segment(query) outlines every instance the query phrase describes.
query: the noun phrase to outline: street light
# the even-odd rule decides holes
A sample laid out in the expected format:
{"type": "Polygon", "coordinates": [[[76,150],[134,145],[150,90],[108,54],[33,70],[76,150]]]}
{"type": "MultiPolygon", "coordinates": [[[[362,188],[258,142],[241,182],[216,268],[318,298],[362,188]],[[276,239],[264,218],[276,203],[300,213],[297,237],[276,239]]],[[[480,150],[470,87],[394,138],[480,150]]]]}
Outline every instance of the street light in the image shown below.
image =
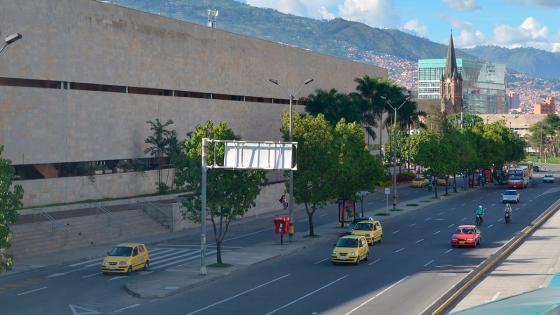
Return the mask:
{"type": "Polygon", "coordinates": [[[384,96],[380,98],[387,102],[388,106],[393,109],[394,113],[393,120],[393,128],[391,140],[392,146],[392,158],[393,170],[392,174],[393,198],[392,196],[393,202],[393,209],[395,209],[398,200],[396,180],[396,123],[397,111],[403,107],[408,101],[410,97],[410,91],[408,91],[408,94],[405,99],[398,107],[394,107],[389,99],[384,96]]]}
{"type": "MultiPolygon", "coordinates": [[[[289,96],[289,142],[293,141],[293,109],[293,101],[295,97],[305,86],[314,81],[313,77],[308,79],[306,79],[296,93],[292,93],[286,90],[285,90],[289,96]]],[[[294,226],[294,210],[293,187],[293,170],[289,170],[289,199],[288,203],[289,209],[290,224],[294,226]]],[[[270,78],[269,81],[270,82],[284,89],[286,89],[281,85],[280,85],[278,80],[270,78]]],[[[293,235],[291,232],[289,235],[289,241],[293,241],[293,235]]]]}
{"type": "Polygon", "coordinates": [[[13,43],[22,38],[22,34],[18,33],[14,33],[6,37],[4,41],[5,42],[3,46],[0,50],[0,53],[8,46],[13,43]]]}

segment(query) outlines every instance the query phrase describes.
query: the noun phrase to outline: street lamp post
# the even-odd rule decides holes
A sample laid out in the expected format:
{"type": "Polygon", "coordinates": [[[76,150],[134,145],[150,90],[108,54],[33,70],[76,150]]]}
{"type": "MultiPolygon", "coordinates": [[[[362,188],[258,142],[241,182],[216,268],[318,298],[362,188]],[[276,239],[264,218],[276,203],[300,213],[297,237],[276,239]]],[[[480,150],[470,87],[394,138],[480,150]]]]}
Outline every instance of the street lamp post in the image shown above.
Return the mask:
{"type": "Polygon", "coordinates": [[[396,122],[397,114],[398,110],[402,108],[406,103],[409,99],[410,95],[410,91],[409,94],[405,99],[398,107],[394,107],[391,103],[389,99],[385,97],[380,97],[387,102],[389,107],[394,110],[393,123],[393,128],[391,140],[392,146],[392,160],[393,170],[392,175],[393,197],[392,196],[393,204],[393,209],[395,209],[398,201],[397,187],[396,182],[396,122]]]}
{"type": "MultiPolygon", "coordinates": [[[[313,77],[305,80],[302,85],[296,93],[292,93],[288,91],[289,97],[289,141],[292,142],[293,140],[293,102],[296,96],[305,86],[314,81],[313,77]]],[[[290,225],[294,226],[294,209],[293,186],[293,170],[289,170],[289,199],[288,203],[289,209],[290,225]]],[[[279,81],[274,79],[269,79],[269,83],[270,82],[278,86],[283,87],[279,83],[279,81]]],[[[293,235],[290,228],[289,241],[293,241],[293,235]]]]}
{"type": "Polygon", "coordinates": [[[0,50],[0,53],[8,46],[13,43],[22,38],[22,35],[19,33],[15,33],[6,37],[4,41],[4,44],[0,50]]]}

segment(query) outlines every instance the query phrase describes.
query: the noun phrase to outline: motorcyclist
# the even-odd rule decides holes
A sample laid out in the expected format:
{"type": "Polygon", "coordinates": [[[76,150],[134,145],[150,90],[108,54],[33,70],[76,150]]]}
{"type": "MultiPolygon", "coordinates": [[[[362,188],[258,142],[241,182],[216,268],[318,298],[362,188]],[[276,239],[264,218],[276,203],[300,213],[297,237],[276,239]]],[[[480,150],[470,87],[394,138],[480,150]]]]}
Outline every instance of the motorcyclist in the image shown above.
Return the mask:
{"type": "Polygon", "coordinates": [[[506,223],[509,223],[509,220],[511,220],[512,210],[511,206],[508,202],[508,204],[506,204],[505,210],[505,214],[504,214],[506,219],[506,223]]]}
{"type": "Polygon", "coordinates": [[[481,224],[482,223],[483,217],[485,213],[485,211],[481,204],[479,205],[477,209],[474,212],[475,218],[476,216],[477,221],[477,223],[479,219],[481,224]]]}

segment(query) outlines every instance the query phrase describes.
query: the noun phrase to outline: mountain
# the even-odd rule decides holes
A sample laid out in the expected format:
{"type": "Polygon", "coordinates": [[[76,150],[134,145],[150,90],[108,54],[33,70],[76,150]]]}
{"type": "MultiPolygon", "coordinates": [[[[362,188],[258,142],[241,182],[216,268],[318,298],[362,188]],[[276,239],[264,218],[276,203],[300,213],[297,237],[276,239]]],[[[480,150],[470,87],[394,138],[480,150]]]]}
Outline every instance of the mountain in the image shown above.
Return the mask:
{"type": "Polygon", "coordinates": [[[508,65],[508,67],[519,72],[525,73],[536,77],[540,77],[548,79],[558,79],[560,76],[560,53],[554,53],[533,48],[519,48],[511,49],[494,46],[480,46],[470,49],[465,49],[466,52],[479,58],[497,63],[502,63],[508,65]]]}
{"type": "MultiPolygon", "coordinates": [[[[212,0],[213,7],[219,9],[219,15],[217,21],[217,28],[231,32],[273,41],[280,42],[342,58],[348,58],[348,52],[356,50],[361,54],[391,55],[410,60],[415,60],[425,58],[445,58],[447,49],[444,45],[397,30],[389,29],[372,28],[362,23],[347,21],[339,18],[327,21],[311,19],[282,13],[272,9],[266,9],[254,7],[232,0],[212,0]]],[[[185,0],[112,0],[111,3],[161,15],[198,24],[207,25],[207,1],[185,0]]],[[[458,57],[466,57],[466,53],[458,52],[458,57]]]]}

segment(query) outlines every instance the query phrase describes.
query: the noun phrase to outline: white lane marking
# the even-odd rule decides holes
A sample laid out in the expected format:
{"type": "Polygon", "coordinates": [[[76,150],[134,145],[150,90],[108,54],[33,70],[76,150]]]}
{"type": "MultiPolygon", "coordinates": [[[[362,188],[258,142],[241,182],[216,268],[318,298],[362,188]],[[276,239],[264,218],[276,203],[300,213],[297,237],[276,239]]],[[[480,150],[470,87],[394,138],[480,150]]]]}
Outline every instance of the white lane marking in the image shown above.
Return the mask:
{"type": "Polygon", "coordinates": [[[208,309],[220,304],[227,302],[241,296],[265,286],[278,281],[292,275],[289,273],[284,275],[264,283],[257,286],[253,288],[246,290],[235,295],[224,299],[199,309],[186,314],[186,315],[190,315],[201,312],[208,309]]]}
{"type": "Polygon", "coordinates": [[[325,258],[321,260],[314,263],[315,265],[320,264],[320,263],[325,261],[329,259],[330,258],[325,258]]]}
{"type": "Polygon", "coordinates": [[[366,204],[371,205],[373,204],[373,202],[369,202],[366,204]]]}
{"type": "Polygon", "coordinates": [[[74,267],[82,265],[87,264],[94,262],[99,262],[103,260],[103,257],[99,258],[97,258],[93,259],[78,263],[75,263],[68,266],[70,267],[74,267]]]}
{"type": "Polygon", "coordinates": [[[223,242],[226,242],[243,238],[257,234],[267,231],[270,231],[274,229],[266,228],[268,229],[264,229],[260,230],[250,233],[242,235],[232,238],[224,240],[223,242]]]}
{"type": "Polygon", "coordinates": [[[52,274],[46,277],[49,279],[57,277],[62,276],[78,271],[85,269],[83,268],[78,268],[80,269],[76,269],[64,272],[52,274]]]}
{"type": "Polygon", "coordinates": [[[140,274],[140,276],[143,276],[148,275],[154,272],[152,271],[141,271],[140,274]]]}
{"type": "Polygon", "coordinates": [[[492,224],[487,227],[490,228],[491,228],[495,225],[492,224]]]}
{"type": "Polygon", "coordinates": [[[129,309],[135,308],[140,306],[142,304],[132,304],[134,305],[130,305],[114,311],[109,313],[110,314],[117,314],[129,309]]]}
{"type": "Polygon", "coordinates": [[[451,224],[447,227],[449,228],[454,226],[454,224],[451,224]]]}
{"type": "Polygon", "coordinates": [[[324,217],[328,215],[329,214],[321,214],[323,215],[319,215],[319,217],[324,217]]]}
{"type": "Polygon", "coordinates": [[[127,276],[116,276],[111,278],[110,277],[109,281],[117,280],[120,279],[129,277],[127,276]]]}
{"type": "Polygon", "coordinates": [[[499,222],[503,221],[503,218],[499,218],[501,219],[498,219],[498,223],[499,222]]]}
{"type": "Polygon", "coordinates": [[[440,233],[442,231],[439,230],[435,232],[434,231],[433,235],[436,235],[440,233]]]}
{"type": "Polygon", "coordinates": [[[462,203],[461,206],[465,206],[466,204],[467,203],[462,203]]]}
{"type": "Polygon", "coordinates": [[[411,227],[412,227],[416,225],[416,223],[413,223],[408,226],[411,227]]]}
{"type": "Polygon", "coordinates": [[[196,253],[200,252],[200,250],[188,249],[183,249],[181,250],[175,250],[169,253],[166,253],[162,255],[156,256],[158,255],[154,256],[150,255],[150,261],[154,262],[159,261],[157,262],[166,261],[163,258],[169,259],[166,257],[177,257],[182,256],[186,254],[192,253],[196,253]]]}
{"type": "Polygon", "coordinates": [[[419,244],[421,242],[425,240],[423,239],[421,239],[415,242],[417,243],[415,244],[419,244]]]}
{"type": "Polygon", "coordinates": [[[404,250],[406,248],[401,248],[395,251],[394,252],[394,253],[398,253],[404,250]]]}
{"type": "Polygon", "coordinates": [[[377,259],[368,264],[370,266],[377,263],[382,259],[378,258],[377,259]]]}
{"type": "Polygon", "coordinates": [[[440,216],[444,214],[446,212],[442,211],[437,214],[440,215],[440,216]]]}
{"type": "Polygon", "coordinates": [[[392,234],[396,234],[399,233],[400,230],[395,230],[397,231],[393,231],[392,234]]]}
{"type": "MultiPolygon", "coordinates": [[[[154,268],[150,267],[151,269],[156,270],[168,267],[179,263],[181,263],[175,267],[178,267],[184,265],[188,262],[192,261],[193,260],[199,259],[200,258],[199,254],[194,256],[190,256],[186,258],[181,259],[172,261],[162,265],[157,265],[154,268]]],[[[210,251],[206,253],[206,256],[212,255],[216,253],[216,251],[210,251]]]]}
{"type": "Polygon", "coordinates": [[[429,217],[424,220],[425,221],[427,221],[431,219],[431,217],[429,217]]]}
{"type": "Polygon", "coordinates": [[[455,208],[456,207],[452,207],[451,209],[450,207],[450,210],[454,210],[455,208]]]}
{"type": "Polygon", "coordinates": [[[163,259],[155,258],[150,260],[150,264],[155,267],[156,266],[158,266],[163,263],[168,261],[180,259],[182,257],[188,256],[189,257],[200,254],[200,250],[195,250],[197,251],[190,251],[181,253],[178,255],[172,255],[169,257],[163,259]]]}
{"type": "Polygon", "coordinates": [[[71,310],[73,315],[86,315],[101,314],[100,312],[87,308],[81,306],[70,304],[68,304],[68,305],[71,310]]]}
{"type": "Polygon", "coordinates": [[[16,295],[18,296],[26,295],[28,294],[42,290],[49,288],[46,286],[44,287],[43,287],[27,291],[19,293],[19,294],[16,295]]]}
{"type": "Polygon", "coordinates": [[[389,290],[395,286],[402,282],[408,278],[408,275],[385,289],[374,296],[370,298],[351,310],[344,314],[344,315],[348,315],[354,312],[365,305],[371,301],[389,290]]]}
{"type": "Polygon", "coordinates": [[[491,206],[495,206],[496,204],[497,203],[492,203],[491,206]]]}
{"type": "Polygon", "coordinates": [[[464,217],[460,220],[463,221],[464,221],[468,218],[466,217],[464,217]]]}
{"type": "Polygon", "coordinates": [[[348,274],[347,274],[315,290],[288,303],[265,314],[266,315],[270,315],[275,313],[289,306],[298,302],[303,299],[320,291],[340,281],[349,276],[348,274]]]}
{"type": "Polygon", "coordinates": [[[448,249],[448,250],[444,252],[446,254],[452,251],[454,249],[448,249]]]}
{"type": "Polygon", "coordinates": [[[424,267],[426,267],[434,262],[434,260],[432,260],[428,261],[425,265],[424,263],[424,267]]]}
{"type": "Polygon", "coordinates": [[[97,272],[95,273],[83,276],[82,275],[82,279],[85,279],[99,275],[103,274],[101,273],[103,272],[97,272]]]}

